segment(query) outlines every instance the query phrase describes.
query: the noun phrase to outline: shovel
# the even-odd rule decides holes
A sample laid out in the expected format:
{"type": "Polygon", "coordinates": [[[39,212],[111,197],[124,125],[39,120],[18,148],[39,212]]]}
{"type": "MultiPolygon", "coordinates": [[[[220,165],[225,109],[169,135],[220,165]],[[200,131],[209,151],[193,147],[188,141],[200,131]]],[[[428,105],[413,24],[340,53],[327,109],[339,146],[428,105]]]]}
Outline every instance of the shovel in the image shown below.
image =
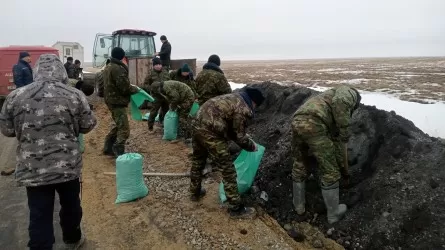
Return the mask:
{"type": "Polygon", "coordinates": [[[342,175],[344,179],[345,187],[349,187],[349,182],[350,178],[349,171],[348,158],[348,154],[347,143],[345,143],[344,146],[343,150],[344,154],[343,153],[344,161],[344,165],[342,169],[342,175]]]}

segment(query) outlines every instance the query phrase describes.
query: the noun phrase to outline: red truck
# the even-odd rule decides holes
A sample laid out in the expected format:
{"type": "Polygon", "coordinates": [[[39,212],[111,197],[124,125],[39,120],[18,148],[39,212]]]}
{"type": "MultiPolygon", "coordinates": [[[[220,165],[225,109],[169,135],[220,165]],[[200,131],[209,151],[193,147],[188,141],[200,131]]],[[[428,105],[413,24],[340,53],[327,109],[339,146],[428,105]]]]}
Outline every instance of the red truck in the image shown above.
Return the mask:
{"type": "Polygon", "coordinates": [[[59,53],[57,49],[51,47],[37,46],[11,46],[7,47],[0,47],[0,110],[2,106],[4,101],[4,100],[9,93],[16,88],[13,79],[12,67],[18,62],[19,56],[20,51],[27,51],[31,56],[31,67],[33,67],[38,58],[43,54],[54,54],[59,56],[59,53]]]}

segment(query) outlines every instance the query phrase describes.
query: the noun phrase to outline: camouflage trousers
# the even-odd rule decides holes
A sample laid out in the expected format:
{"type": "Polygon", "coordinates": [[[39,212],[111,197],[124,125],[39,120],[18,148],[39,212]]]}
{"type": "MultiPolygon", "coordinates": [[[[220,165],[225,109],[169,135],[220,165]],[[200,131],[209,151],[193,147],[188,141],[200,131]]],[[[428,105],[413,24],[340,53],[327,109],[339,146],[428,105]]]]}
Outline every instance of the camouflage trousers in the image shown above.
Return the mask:
{"type": "Polygon", "coordinates": [[[118,145],[125,145],[126,141],[129,137],[130,135],[130,131],[128,118],[127,113],[127,109],[126,107],[122,107],[108,106],[109,109],[112,115],[112,118],[115,124],[114,124],[112,128],[109,132],[106,137],[106,141],[107,140],[113,141],[114,138],[116,138],[116,142],[113,144],[118,145]]]}
{"type": "Polygon", "coordinates": [[[207,159],[210,155],[215,168],[221,173],[228,204],[230,209],[237,209],[241,204],[240,196],[238,193],[236,177],[238,177],[229,152],[228,143],[224,138],[217,137],[210,132],[201,130],[194,130],[193,133],[192,144],[193,148],[191,174],[190,193],[194,194],[200,190],[203,176],[203,171],[205,167],[207,159]]]}
{"type": "Polygon", "coordinates": [[[343,165],[343,143],[339,141],[335,141],[330,134],[328,128],[321,122],[316,119],[309,116],[296,116],[292,123],[292,154],[293,160],[292,179],[297,182],[301,182],[305,180],[310,169],[312,160],[315,158],[318,168],[318,173],[322,186],[328,186],[338,181],[341,177],[340,169],[343,165]]]}
{"type": "Polygon", "coordinates": [[[186,139],[191,138],[192,119],[189,115],[189,113],[193,103],[193,101],[186,101],[186,102],[182,104],[180,109],[178,109],[179,122],[178,131],[178,137],[180,137],[186,139]]]}
{"type": "Polygon", "coordinates": [[[164,123],[163,122],[165,115],[169,109],[169,104],[165,98],[156,96],[154,96],[155,100],[153,103],[153,106],[151,110],[150,109],[150,114],[148,120],[148,125],[149,127],[154,125],[155,119],[159,112],[159,122],[162,123],[164,123]]]}

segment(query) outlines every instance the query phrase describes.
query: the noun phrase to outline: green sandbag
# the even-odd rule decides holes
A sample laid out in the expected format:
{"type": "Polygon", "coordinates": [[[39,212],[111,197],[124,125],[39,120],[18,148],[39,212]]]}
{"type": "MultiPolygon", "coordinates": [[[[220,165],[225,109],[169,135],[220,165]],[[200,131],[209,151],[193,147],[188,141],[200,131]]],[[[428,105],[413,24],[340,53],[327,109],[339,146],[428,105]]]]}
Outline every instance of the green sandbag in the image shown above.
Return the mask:
{"type": "Polygon", "coordinates": [[[178,122],[179,118],[178,117],[177,112],[169,110],[165,115],[163,125],[164,123],[164,129],[163,140],[167,140],[171,141],[172,140],[176,140],[177,136],[178,126],[178,122]]]}
{"type": "Polygon", "coordinates": [[[78,138],[80,150],[81,153],[84,153],[85,147],[84,140],[84,136],[83,134],[79,134],[78,138]]]}
{"type": "Polygon", "coordinates": [[[146,92],[143,90],[139,88],[139,92],[131,96],[131,101],[130,105],[131,109],[131,115],[133,120],[141,121],[142,119],[142,115],[139,109],[139,107],[143,104],[145,100],[148,100],[150,102],[154,102],[155,99],[146,92]]]}
{"type": "Polygon", "coordinates": [[[189,113],[189,116],[194,117],[195,117],[198,111],[200,106],[199,106],[198,102],[195,101],[193,104],[189,113]]]}
{"type": "MultiPolygon", "coordinates": [[[[142,118],[142,120],[143,120],[147,121],[149,117],[150,113],[150,112],[146,113],[142,118]]],[[[158,122],[159,120],[159,114],[155,117],[155,121],[158,122]]]]}
{"type": "Polygon", "coordinates": [[[137,153],[127,153],[119,156],[116,160],[116,175],[117,197],[115,202],[116,204],[121,203],[128,202],[147,196],[149,191],[147,186],[145,185],[143,175],[143,156],[137,153]]]}
{"type": "MultiPolygon", "coordinates": [[[[234,162],[235,167],[237,175],[237,182],[238,190],[239,194],[244,194],[249,190],[252,185],[254,180],[261,161],[264,154],[265,147],[256,143],[258,150],[254,152],[250,152],[243,150],[241,152],[237,158],[234,162]]],[[[219,186],[219,192],[220,199],[223,203],[227,200],[224,189],[222,181],[219,186]]]]}

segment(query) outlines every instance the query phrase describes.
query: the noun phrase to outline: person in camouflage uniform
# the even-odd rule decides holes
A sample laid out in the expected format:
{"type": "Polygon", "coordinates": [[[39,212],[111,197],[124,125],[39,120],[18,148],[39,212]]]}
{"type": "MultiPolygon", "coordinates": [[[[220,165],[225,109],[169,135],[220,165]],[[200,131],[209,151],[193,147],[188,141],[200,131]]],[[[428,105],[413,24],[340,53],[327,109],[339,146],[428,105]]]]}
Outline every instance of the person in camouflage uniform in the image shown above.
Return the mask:
{"type": "Polygon", "coordinates": [[[79,196],[80,192],[80,180],[82,165],[82,156],[79,145],[78,137],[80,133],[89,133],[96,125],[96,119],[89,107],[86,97],[77,89],[67,86],[67,74],[62,63],[56,55],[43,53],[37,61],[34,71],[34,80],[33,84],[18,88],[9,94],[0,114],[0,130],[6,137],[16,137],[18,141],[16,169],[16,179],[20,185],[26,187],[30,214],[29,235],[30,239],[27,246],[31,249],[52,249],[54,242],[54,234],[53,223],[55,192],[58,193],[61,207],[60,214],[60,223],[63,235],[63,240],[69,249],[76,249],[84,242],[85,238],[80,227],[82,216],[82,210],[79,196]]]}
{"type": "Polygon", "coordinates": [[[129,120],[128,122],[127,109],[131,95],[136,93],[139,91],[137,87],[130,84],[128,76],[128,67],[121,61],[125,57],[125,53],[123,49],[119,47],[113,48],[110,63],[103,72],[105,86],[104,87],[104,100],[110,111],[115,124],[106,137],[103,150],[104,154],[118,156],[125,153],[125,144],[130,135],[129,120]]]}
{"type": "Polygon", "coordinates": [[[146,92],[150,93],[155,100],[153,103],[152,109],[150,110],[150,114],[148,120],[148,127],[149,131],[153,131],[153,127],[155,122],[155,119],[159,112],[159,123],[162,124],[166,113],[168,111],[169,105],[165,98],[156,94],[151,91],[151,86],[154,82],[165,81],[170,80],[170,76],[168,72],[163,68],[160,58],[153,58],[152,63],[153,61],[153,69],[149,75],[145,78],[144,83],[144,87],[143,87],[146,92]]]}
{"type": "Polygon", "coordinates": [[[206,191],[202,187],[203,170],[204,170],[208,156],[212,158],[213,162],[218,170],[222,172],[223,182],[228,204],[228,211],[231,216],[237,218],[248,218],[256,214],[253,208],[245,207],[242,203],[238,191],[236,178],[238,177],[229,152],[229,141],[232,140],[242,148],[247,151],[256,151],[257,147],[255,143],[246,133],[246,129],[248,121],[253,118],[255,108],[263,103],[264,97],[260,90],[253,88],[248,88],[238,93],[227,94],[212,98],[203,104],[198,112],[193,128],[194,130],[192,142],[193,146],[190,191],[192,201],[198,201],[205,195],[206,191]]]}
{"type": "Polygon", "coordinates": [[[188,116],[190,110],[195,99],[195,96],[192,90],[187,84],[177,81],[170,80],[163,82],[155,82],[152,86],[152,92],[154,95],[164,99],[169,103],[170,109],[178,113],[179,119],[178,137],[182,137],[186,139],[190,137],[191,132],[189,127],[189,123],[188,116]]]}
{"type": "Polygon", "coordinates": [[[152,59],[153,68],[149,75],[147,75],[144,81],[144,88],[146,88],[148,92],[149,90],[150,92],[150,87],[154,82],[171,80],[170,76],[167,70],[164,69],[159,58],[156,57],[152,59]]]}
{"type": "Polygon", "coordinates": [[[295,112],[292,122],[292,151],[294,164],[292,173],[293,185],[293,201],[296,212],[301,215],[305,212],[305,182],[310,160],[310,152],[317,161],[321,183],[322,193],[328,213],[328,222],[333,223],[341,219],[347,209],[346,205],[339,203],[339,179],[346,163],[344,161],[346,146],[349,136],[348,127],[353,111],[359,107],[361,97],[359,93],[356,89],[345,86],[341,86],[326,91],[308,100],[295,112]]]}
{"type": "Polygon", "coordinates": [[[198,101],[200,106],[210,99],[217,96],[227,94],[233,92],[223,72],[220,68],[220,58],[216,55],[211,55],[209,58],[207,63],[203,66],[203,70],[199,73],[196,79],[196,91],[198,95],[198,101]]]}
{"type": "Polygon", "coordinates": [[[196,96],[197,96],[196,87],[196,81],[195,83],[193,72],[188,65],[189,64],[184,64],[180,69],[171,71],[170,74],[170,79],[173,80],[182,82],[188,85],[193,91],[195,95],[196,96]]]}

